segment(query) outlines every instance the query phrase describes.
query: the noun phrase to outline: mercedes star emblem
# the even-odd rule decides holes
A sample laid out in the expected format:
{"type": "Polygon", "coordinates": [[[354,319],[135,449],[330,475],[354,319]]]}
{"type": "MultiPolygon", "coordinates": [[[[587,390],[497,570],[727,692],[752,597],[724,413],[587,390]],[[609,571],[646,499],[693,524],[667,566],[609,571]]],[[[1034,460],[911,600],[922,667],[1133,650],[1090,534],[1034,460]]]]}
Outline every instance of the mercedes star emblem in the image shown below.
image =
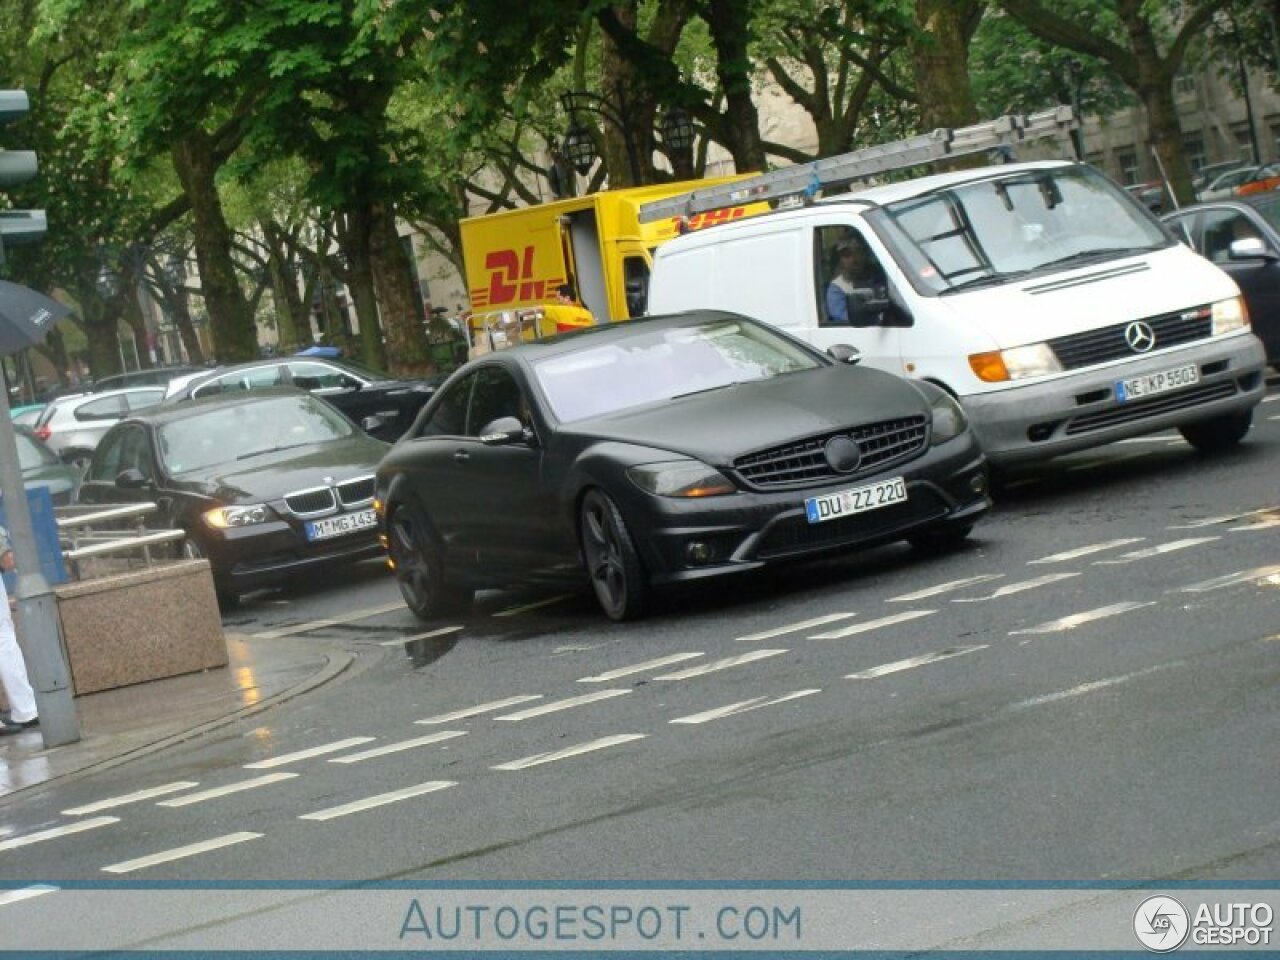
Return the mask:
{"type": "Polygon", "coordinates": [[[1155,346],[1156,340],[1155,332],[1149,324],[1143,321],[1135,321],[1130,323],[1125,327],[1124,336],[1127,343],[1132,350],[1137,353],[1144,353],[1149,351],[1155,346]]]}
{"type": "Polygon", "coordinates": [[[826,443],[824,449],[825,459],[832,469],[839,473],[846,474],[856,471],[861,464],[861,451],[856,441],[845,435],[840,435],[832,438],[826,443]]]}

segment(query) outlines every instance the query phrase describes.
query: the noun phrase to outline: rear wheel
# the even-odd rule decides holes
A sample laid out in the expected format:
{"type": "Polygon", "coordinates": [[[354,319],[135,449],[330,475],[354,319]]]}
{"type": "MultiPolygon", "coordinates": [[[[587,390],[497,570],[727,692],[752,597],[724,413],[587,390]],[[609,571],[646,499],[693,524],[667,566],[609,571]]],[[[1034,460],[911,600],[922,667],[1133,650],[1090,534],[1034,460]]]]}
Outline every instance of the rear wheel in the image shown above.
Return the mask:
{"type": "Polygon", "coordinates": [[[1209,454],[1224,452],[1237,446],[1243,439],[1251,427],[1253,413],[1251,409],[1243,412],[1225,415],[1180,427],[1179,431],[1185,440],[1199,452],[1209,454]]]}
{"type": "Polygon", "coordinates": [[[940,553],[949,552],[958,548],[967,540],[973,528],[972,524],[942,526],[911,535],[908,540],[911,546],[918,551],[928,553],[940,553]]]}
{"type": "Polygon", "coordinates": [[[446,582],[441,552],[425,519],[415,507],[403,506],[393,512],[389,525],[389,552],[394,565],[398,585],[407,606],[419,619],[428,620],[465,608],[473,599],[474,590],[446,582]]]}
{"type": "Polygon", "coordinates": [[[607,616],[614,621],[623,621],[640,617],[647,599],[648,583],[644,568],[619,510],[610,497],[603,490],[593,489],[584,496],[580,511],[580,539],[585,562],[597,600],[607,616]]]}

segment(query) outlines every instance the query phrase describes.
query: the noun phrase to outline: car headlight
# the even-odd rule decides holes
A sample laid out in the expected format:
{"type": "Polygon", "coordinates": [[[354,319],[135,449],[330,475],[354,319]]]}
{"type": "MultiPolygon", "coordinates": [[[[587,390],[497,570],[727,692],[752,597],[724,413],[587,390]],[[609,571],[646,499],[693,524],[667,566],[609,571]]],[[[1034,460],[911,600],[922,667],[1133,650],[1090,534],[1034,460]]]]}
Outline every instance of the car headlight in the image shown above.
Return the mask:
{"type": "Polygon", "coordinates": [[[1215,336],[1250,327],[1250,321],[1247,308],[1242,297],[1237,296],[1229,299],[1216,302],[1212,306],[1212,324],[1211,333],[1215,336]]]}
{"type": "Polygon", "coordinates": [[[941,444],[963,434],[967,427],[967,419],[959,403],[948,394],[942,392],[931,403],[932,426],[931,437],[931,445],[941,444]]]}
{"type": "Polygon", "coordinates": [[[1063,369],[1055,353],[1048,344],[1042,342],[999,351],[970,355],[968,359],[971,367],[980,380],[987,382],[1000,382],[1057,373],[1063,369]]]}
{"type": "Polygon", "coordinates": [[[204,522],[215,529],[237,528],[254,525],[266,522],[276,517],[275,512],[265,504],[250,504],[244,505],[220,507],[206,511],[203,515],[204,522]]]}
{"type": "Polygon", "coordinates": [[[737,490],[726,477],[714,468],[696,461],[678,461],[648,464],[630,468],[627,473],[632,482],[647,493],[665,497],[696,498],[732,494],[737,490]]]}

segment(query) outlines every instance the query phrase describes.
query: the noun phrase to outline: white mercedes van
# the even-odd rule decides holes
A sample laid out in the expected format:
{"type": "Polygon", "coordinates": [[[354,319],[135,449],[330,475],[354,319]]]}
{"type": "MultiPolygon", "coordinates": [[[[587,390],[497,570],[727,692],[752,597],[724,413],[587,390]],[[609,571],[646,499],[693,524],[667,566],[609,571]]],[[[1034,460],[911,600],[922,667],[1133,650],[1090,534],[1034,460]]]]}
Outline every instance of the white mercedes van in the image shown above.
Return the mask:
{"type": "Polygon", "coordinates": [[[1231,278],[1183,244],[1111,180],[1085,163],[1049,161],[1017,163],[935,175],[827,198],[802,208],[777,211],[677,237],[657,250],[649,295],[651,314],[705,307],[732,310],[762,319],[824,349],[843,342],[855,346],[868,365],[937,384],[959,398],[992,464],[1008,467],[1175,426],[1198,450],[1215,451],[1239,444],[1265,391],[1263,347],[1250,330],[1246,308],[1231,278]],[[859,275],[851,278],[840,257],[852,245],[864,253],[859,275]]]}

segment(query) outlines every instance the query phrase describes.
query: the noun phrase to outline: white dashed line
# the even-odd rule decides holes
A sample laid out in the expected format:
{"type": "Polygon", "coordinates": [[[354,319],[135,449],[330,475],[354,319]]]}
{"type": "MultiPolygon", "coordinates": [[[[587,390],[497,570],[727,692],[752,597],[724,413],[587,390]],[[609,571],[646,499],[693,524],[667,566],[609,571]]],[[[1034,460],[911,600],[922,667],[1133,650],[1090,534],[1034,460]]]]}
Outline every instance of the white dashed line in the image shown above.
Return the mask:
{"type": "Polygon", "coordinates": [[[1035,560],[1029,561],[1029,564],[1048,564],[1069,561],[1100,552],[1140,542],[1146,539],[1142,537],[1133,537],[1131,538],[1124,538],[1088,545],[1055,554],[1035,560]]]}
{"type": "Polygon", "coordinates": [[[791,633],[805,630],[855,616],[857,614],[841,612],[822,616],[772,629],[735,638],[735,642],[758,642],[791,633]]]}
{"type": "Polygon", "coordinates": [[[65,826],[48,829],[29,834],[17,836],[0,842],[0,851],[15,849],[36,843],[78,833],[119,822],[119,818],[110,816],[104,816],[76,822],[65,826]]]}
{"type": "Polygon", "coordinates": [[[19,902],[50,893],[57,892],[60,888],[56,886],[44,884],[38,884],[27,887],[0,893],[0,906],[19,902]]]}
{"type": "Polygon", "coordinates": [[[1259,513],[1257,521],[1242,525],[1228,528],[1230,532],[1251,532],[1272,529],[1280,527],[1280,508],[1273,508],[1267,511],[1259,513]]]}
{"type": "Polygon", "coordinates": [[[277,639],[311,631],[358,621],[405,608],[404,602],[400,601],[364,609],[340,617],[326,618],[275,630],[264,631],[251,635],[256,639],[277,639]]]}
{"type": "Polygon", "coordinates": [[[390,744],[360,752],[329,759],[328,763],[350,764],[359,762],[445,741],[466,735],[466,731],[442,731],[440,732],[390,744]]]}
{"type": "Polygon", "coordinates": [[[1198,593],[1210,591],[1243,583],[1259,581],[1280,575],[1280,565],[1271,565],[1229,574],[1179,588],[1179,592],[1198,593]]]}
{"type": "Polygon", "coordinates": [[[455,625],[441,628],[415,635],[398,638],[393,640],[381,641],[378,645],[387,647],[398,646],[408,643],[447,635],[459,632],[465,628],[461,625],[455,625]]]}
{"type": "Polygon", "coordinates": [[[325,821],[352,814],[456,786],[455,781],[432,781],[382,794],[372,796],[345,804],[300,815],[299,819],[315,821],[325,821]]]}
{"type": "Polygon", "coordinates": [[[350,747],[370,742],[377,738],[369,736],[357,736],[329,743],[264,760],[243,765],[247,769],[267,769],[344,750],[350,747]]]}
{"type": "Polygon", "coordinates": [[[609,682],[620,678],[705,656],[700,652],[686,652],[671,655],[616,669],[592,676],[579,678],[577,683],[594,683],[609,682]]]}
{"type": "Polygon", "coordinates": [[[821,689],[806,689],[775,697],[759,697],[716,708],[699,713],[673,719],[668,723],[675,724],[700,724],[727,717],[786,702],[819,693],[821,689]]]}
{"type": "Polygon", "coordinates": [[[255,789],[297,777],[297,773],[281,772],[259,777],[159,802],[158,806],[174,808],[186,806],[244,791],[255,789]]]}
{"type": "Polygon", "coordinates": [[[453,722],[500,710],[510,706],[542,699],[544,695],[538,694],[519,695],[466,708],[433,717],[414,721],[420,725],[430,725],[453,722]]]}
{"type": "Polygon", "coordinates": [[[1123,444],[1167,443],[1180,443],[1182,442],[1178,436],[1173,434],[1158,434],[1139,437],[1128,438],[1116,441],[1116,445],[1123,444]]]}
{"type": "Polygon", "coordinates": [[[198,843],[163,851],[149,856],[121,862],[101,868],[103,872],[118,874],[131,872],[164,863],[197,855],[262,837],[262,833],[240,832],[226,835],[198,843]]]}
{"type": "Polygon", "coordinates": [[[1151,667],[1128,674],[1096,681],[1086,682],[1069,689],[1032,698],[1012,704],[1006,710],[1011,711],[1018,711],[1066,700],[1122,684],[1136,678],[1148,675],[1181,664],[1176,662],[1151,667]]]}
{"type": "Polygon", "coordinates": [[[61,811],[62,815],[77,816],[92,813],[178,792],[198,786],[198,782],[186,781],[179,781],[148,789],[141,790],[136,792],[61,811]]]}
{"type": "Polygon", "coordinates": [[[1051,574],[1025,581],[1004,585],[988,596],[952,599],[954,603],[971,603],[997,599],[1034,589],[1079,576],[1079,571],[1066,573],[1051,574]]]}
{"type": "Polygon", "coordinates": [[[1263,397],[1261,401],[1263,403],[1268,403],[1273,402],[1280,399],[1280,394],[1270,394],[1263,397]]]}
{"type": "Polygon", "coordinates": [[[499,716],[495,719],[516,722],[541,716],[555,712],[571,709],[588,704],[629,694],[630,689],[610,689],[552,702],[513,713],[499,716]]]}
{"type": "Polygon", "coordinates": [[[936,610],[919,610],[906,612],[851,626],[843,629],[815,635],[809,639],[838,639],[932,615],[936,610]]]}
{"type": "Polygon", "coordinates": [[[873,679],[961,656],[970,653],[987,649],[987,645],[974,645],[943,650],[885,664],[846,675],[846,679],[860,680],[873,679]]]}
{"type": "Polygon", "coordinates": [[[1072,615],[1044,623],[1034,627],[1010,631],[1009,635],[1042,634],[1070,630],[1087,623],[1122,614],[1134,610],[1154,605],[1154,601],[1146,602],[1124,602],[1072,615]]]}
{"type": "Polygon", "coordinates": [[[1276,508],[1268,507],[1230,515],[1217,516],[1189,522],[1184,524],[1170,525],[1166,529],[1172,530],[1195,529],[1204,527],[1229,523],[1268,512],[1276,508]]]}
{"type": "Polygon", "coordinates": [[[620,734],[606,737],[556,751],[532,755],[528,757],[494,766],[493,770],[517,771],[578,756],[587,753],[605,749],[628,742],[644,739],[647,735],[639,734],[620,734]]]}
{"type": "Polygon", "coordinates": [[[1002,578],[1005,574],[985,574],[956,580],[895,597],[889,598],[886,602],[896,603],[901,602],[912,602],[960,589],[969,586],[1002,578]]]}
{"type": "Polygon", "coordinates": [[[1145,549],[1123,554],[1119,558],[1104,560],[1094,561],[1094,565],[1116,565],[1134,562],[1212,542],[1221,539],[1215,536],[1173,541],[1145,549]]]}
{"type": "Polygon", "coordinates": [[[711,673],[787,653],[788,649],[761,649],[737,656],[725,658],[683,670],[657,676],[655,680],[679,681],[703,676],[711,673]]]}
{"type": "Polygon", "coordinates": [[[565,594],[495,612],[492,616],[498,618],[502,618],[514,616],[525,612],[555,604],[571,598],[572,594],[565,594]]]}

